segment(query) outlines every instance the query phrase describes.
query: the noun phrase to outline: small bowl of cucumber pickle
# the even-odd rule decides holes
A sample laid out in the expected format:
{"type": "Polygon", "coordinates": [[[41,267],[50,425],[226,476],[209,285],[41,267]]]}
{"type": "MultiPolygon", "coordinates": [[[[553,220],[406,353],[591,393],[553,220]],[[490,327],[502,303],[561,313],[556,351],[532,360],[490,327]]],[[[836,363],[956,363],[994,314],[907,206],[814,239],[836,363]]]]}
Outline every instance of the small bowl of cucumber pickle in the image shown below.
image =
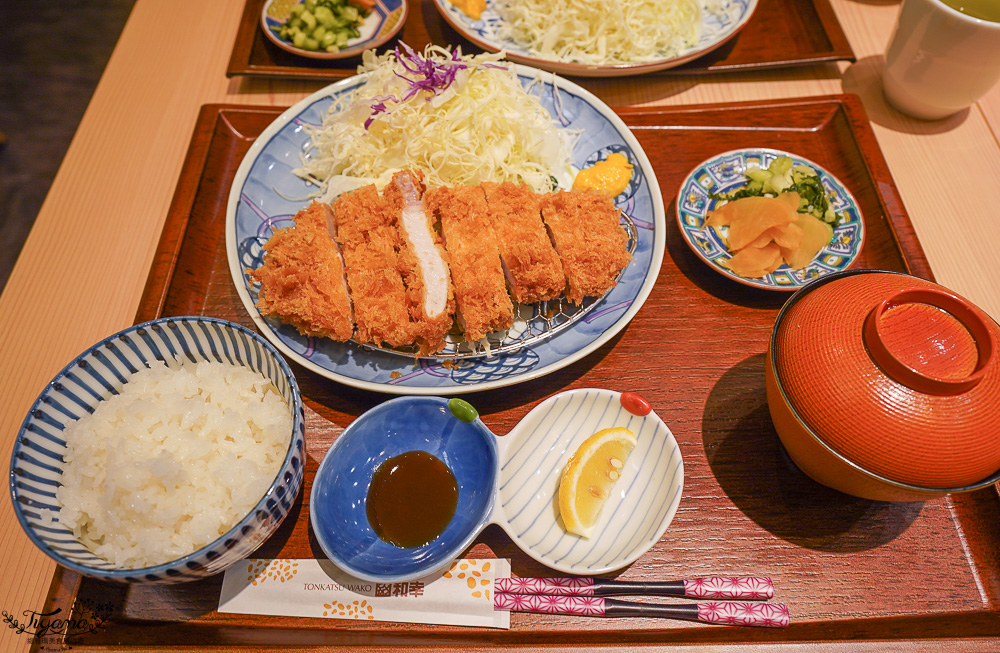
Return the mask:
{"type": "Polygon", "coordinates": [[[355,0],[267,0],[262,7],[261,26],[265,35],[271,43],[288,52],[312,59],[340,59],[359,55],[364,50],[382,45],[396,34],[405,22],[407,7],[405,0],[355,0]]]}

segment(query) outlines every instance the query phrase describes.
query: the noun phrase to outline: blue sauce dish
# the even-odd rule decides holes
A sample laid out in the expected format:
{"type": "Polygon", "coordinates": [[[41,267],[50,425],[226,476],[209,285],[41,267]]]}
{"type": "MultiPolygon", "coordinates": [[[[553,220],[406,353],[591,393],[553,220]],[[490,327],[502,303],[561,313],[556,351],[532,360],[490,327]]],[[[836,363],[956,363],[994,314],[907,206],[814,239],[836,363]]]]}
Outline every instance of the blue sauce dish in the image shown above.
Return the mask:
{"type": "Polygon", "coordinates": [[[327,452],[314,478],[310,500],[310,524],[320,546],[334,564],[349,575],[373,582],[398,582],[427,577],[444,570],[469,547],[487,524],[498,524],[527,555],[555,570],[570,574],[593,575],[619,569],[631,563],[661,539],[676,512],[683,490],[683,464],[677,443],[669,429],[644,400],[631,393],[589,388],[565,391],[549,397],[534,408],[507,434],[498,438],[480,419],[474,407],[461,399],[411,395],[392,399],[362,414],[343,431],[327,452]],[[458,488],[457,506],[444,531],[428,542],[414,546],[397,546],[380,538],[368,518],[374,478],[381,465],[414,451],[425,452],[441,461],[453,475],[458,488]],[[581,538],[565,532],[555,499],[563,469],[572,454],[592,434],[609,427],[626,427],[636,435],[638,444],[627,460],[591,538],[581,538]]]}
{"type": "Polygon", "coordinates": [[[313,531],[324,551],[338,567],[359,578],[382,582],[395,582],[426,576],[446,566],[472,543],[475,537],[489,522],[495,499],[498,474],[498,449],[495,437],[465,401],[435,397],[400,397],[377,406],[353,422],[336,440],[322,461],[313,483],[310,501],[310,517],[313,531]],[[381,540],[369,523],[366,508],[370,484],[375,471],[386,461],[411,451],[427,452],[443,462],[452,473],[458,485],[458,501],[454,516],[441,534],[426,544],[414,547],[400,547],[381,540]]]}

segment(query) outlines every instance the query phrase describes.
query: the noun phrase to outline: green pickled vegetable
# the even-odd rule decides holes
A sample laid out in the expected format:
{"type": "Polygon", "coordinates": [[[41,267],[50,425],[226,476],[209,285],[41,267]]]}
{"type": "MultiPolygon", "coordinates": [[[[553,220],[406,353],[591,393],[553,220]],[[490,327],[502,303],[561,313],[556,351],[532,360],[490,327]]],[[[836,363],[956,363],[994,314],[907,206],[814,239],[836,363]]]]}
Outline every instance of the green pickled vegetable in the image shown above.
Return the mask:
{"type": "Polygon", "coordinates": [[[788,157],[782,156],[771,162],[767,169],[749,168],[744,172],[747,184],[731,192],[722,194],[710,193],[709,198],[716,200],[733,200],[751,196],[766,196],[773,197],[785,192],[797,192],[800,198],[799,212],[809,214],[831,225],[835,225],[842,219],[832,208],[827,194],[816,171],[808,165],[796,164],[788,157]]]}
{"type": "Polygon", "coordinates": [[[313,51],[337,52],[347,46],[348,40],[360,36],[360,27],[369,11],[346,0],[306,0],[291,7],[288,18],[284,23],[271,29],[279,38],[289,41],[297,48],[313,51]]]}

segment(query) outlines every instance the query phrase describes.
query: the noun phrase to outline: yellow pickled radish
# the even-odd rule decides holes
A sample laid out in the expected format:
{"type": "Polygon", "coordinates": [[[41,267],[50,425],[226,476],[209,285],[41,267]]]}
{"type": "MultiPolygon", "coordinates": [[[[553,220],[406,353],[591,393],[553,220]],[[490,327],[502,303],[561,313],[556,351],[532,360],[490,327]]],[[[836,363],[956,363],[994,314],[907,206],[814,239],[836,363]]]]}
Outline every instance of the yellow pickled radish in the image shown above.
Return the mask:
{"type": "Polygon", "coordinates": [[[615,484],[621,476],[626,460],[636,444],[636,436],[627,428],[615,427],[599,431],[584,441],[571,457],[564,470],[560,481],[558,501],[560,513],[565,528],[569,533],[588,538],[592,535],[601,512],[615,484]]]}

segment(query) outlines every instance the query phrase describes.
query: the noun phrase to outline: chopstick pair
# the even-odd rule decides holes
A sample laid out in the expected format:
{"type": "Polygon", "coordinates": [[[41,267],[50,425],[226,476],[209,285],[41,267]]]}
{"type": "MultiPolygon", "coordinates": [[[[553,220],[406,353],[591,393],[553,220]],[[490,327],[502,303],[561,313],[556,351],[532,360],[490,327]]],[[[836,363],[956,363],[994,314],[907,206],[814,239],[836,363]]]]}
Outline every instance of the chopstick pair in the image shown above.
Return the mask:
{"type": "Polygon", "coordinates": [[[773,597],[773,585],[769,578],[743,577],[739,578],[703,578],[680,581],[656,582],[635,582],[585,578],[543,578],[499,579],[495,582],[494,606],[497,610],[606,617],[639,616],[686,619],[708,623],[768,627],[787,627],[789,623],[788,607],[782,604],[734,601],[730,599],[750,599],[765,600],[773,597]],[[717,601],[685,604],[647,604],[603,598],[607,595],[637,594],[722,599],[717,601]]]}

